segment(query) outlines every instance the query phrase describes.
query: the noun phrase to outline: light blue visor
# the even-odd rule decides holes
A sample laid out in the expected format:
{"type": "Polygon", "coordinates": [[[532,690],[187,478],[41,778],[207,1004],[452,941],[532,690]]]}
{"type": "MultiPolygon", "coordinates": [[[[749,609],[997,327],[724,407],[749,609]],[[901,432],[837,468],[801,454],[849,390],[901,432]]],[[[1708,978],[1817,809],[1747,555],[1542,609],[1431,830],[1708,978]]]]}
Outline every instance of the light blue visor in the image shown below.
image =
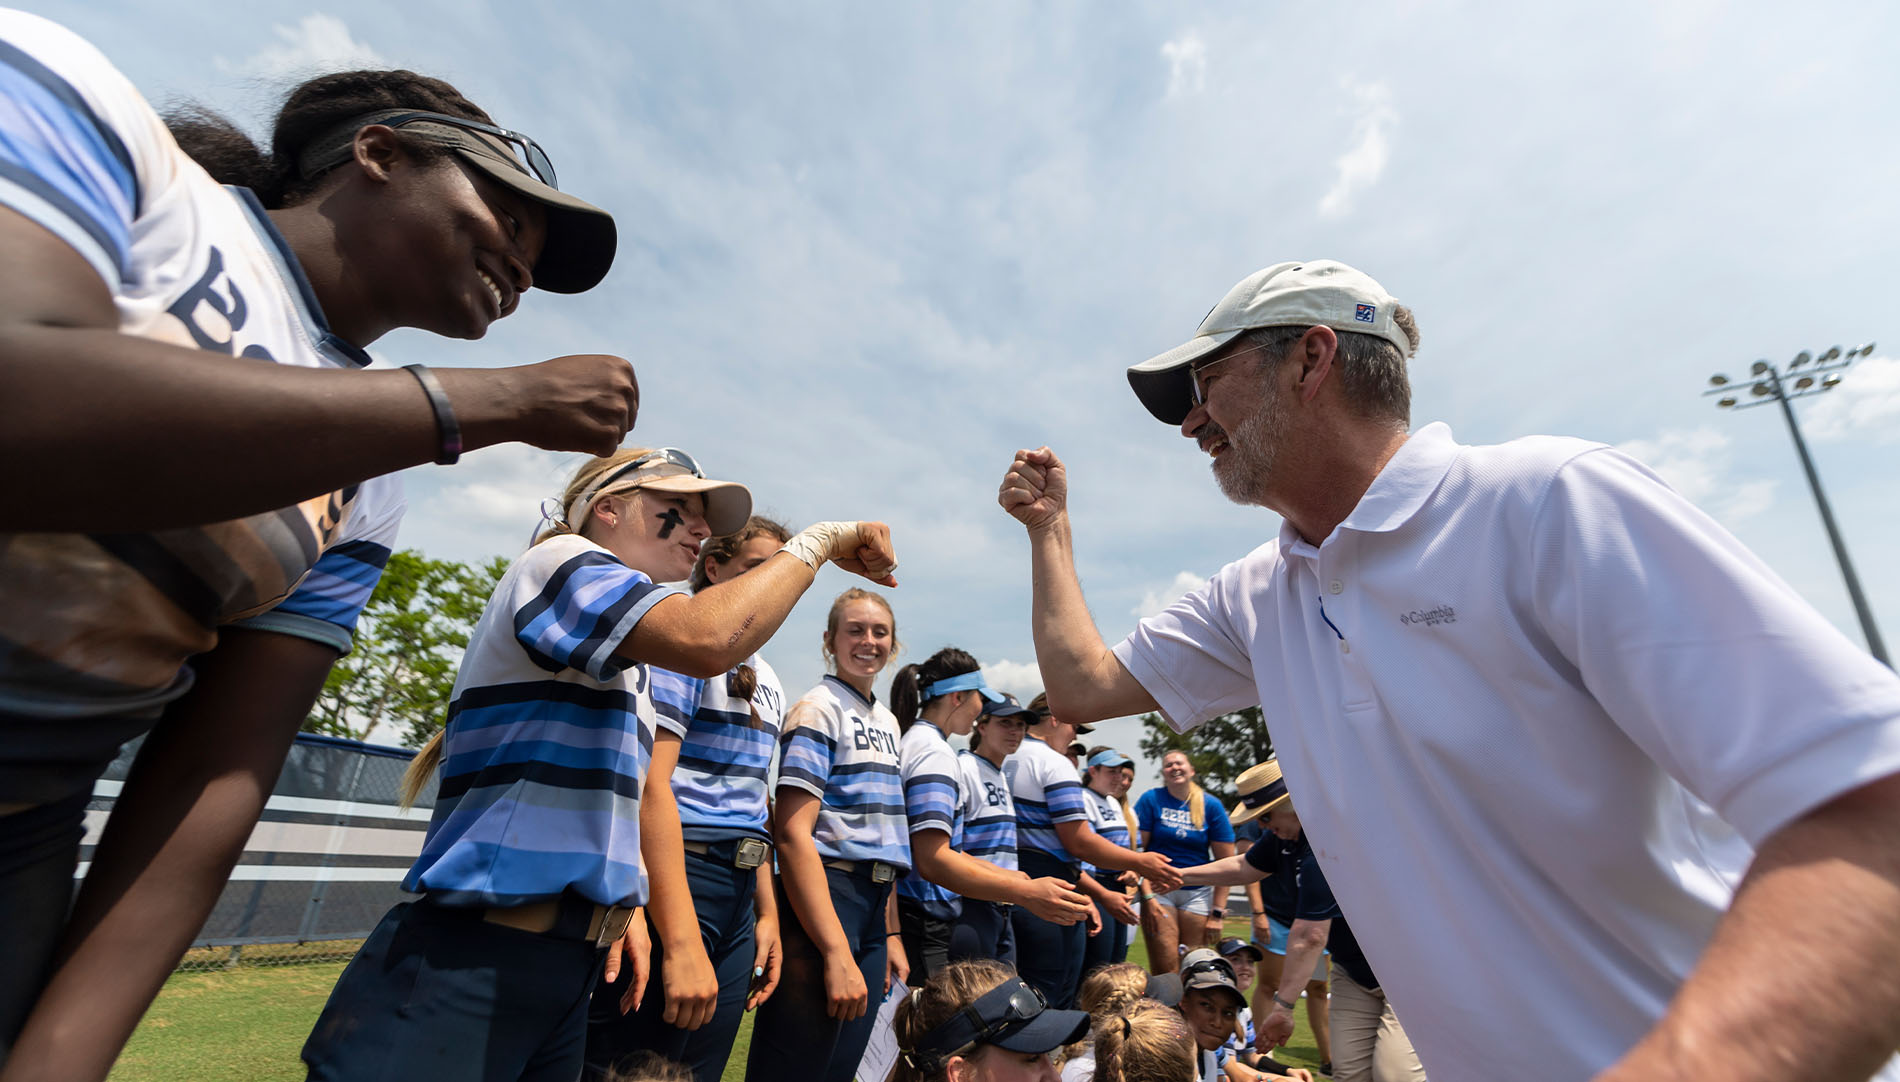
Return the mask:
{"type": "Polygon", "coordinates": [[[980,670],[946,678],[920,689],[920,700],[926,702],[957,691],[974,690],[979,692],[985,700],[991,703],[1000,703],[1004,701],[1004,696],[987,685],[980,670]]]}
{"type": "Polygon", "coordinates": [[[1118,767],[1132,765],[1132,759],[1112,749],[1106,749],[1092,756],[1087,763],[1087,767],[1118,767]]]}

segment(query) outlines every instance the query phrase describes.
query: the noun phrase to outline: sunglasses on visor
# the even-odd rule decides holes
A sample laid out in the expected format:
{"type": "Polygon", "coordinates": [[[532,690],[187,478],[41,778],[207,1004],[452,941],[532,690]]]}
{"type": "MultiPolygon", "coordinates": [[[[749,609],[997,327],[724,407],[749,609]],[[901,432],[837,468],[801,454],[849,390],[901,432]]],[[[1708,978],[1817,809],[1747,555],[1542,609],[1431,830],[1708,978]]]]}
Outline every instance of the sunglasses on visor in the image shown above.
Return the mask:
{"type": "Polygon", "coordinates": [[[549,187],[558,189],[556,173],[546,152],[530,137],[522,133],[462,117],[426,111],[411,111],[381,119],[376,122],[395,129],[409,123],[424,122],[448,125],[488,135],[506,142],[516,153],[516,157],[536,178],[549,187]]]}
{"type": "Polygon", "coordinates": [[[1017,979],[998,1007],[996,994],[1004,988],[994,989],[941,1024],[919,1041],[916,1053],[944,1057],[958,1055],[980,1044],[992,1042],[1012,1028],[1034,1019],[1047,1009],[1047,1002],[1039,990],[1017,979]]]}

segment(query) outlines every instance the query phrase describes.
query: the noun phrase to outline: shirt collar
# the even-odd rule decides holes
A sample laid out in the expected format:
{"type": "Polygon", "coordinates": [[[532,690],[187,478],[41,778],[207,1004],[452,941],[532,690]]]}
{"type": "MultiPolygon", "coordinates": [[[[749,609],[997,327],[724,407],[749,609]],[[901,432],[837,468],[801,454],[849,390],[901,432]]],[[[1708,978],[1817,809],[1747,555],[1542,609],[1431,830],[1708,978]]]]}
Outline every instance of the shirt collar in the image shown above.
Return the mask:
{"type": "MultiPolygon", "coordinates": [[[[1448,425],[1435,421],[1412,434],[1387,463],[1348,516],[1336,528],[1370,533],[1395,531],[1416,514],[1440,484],[1460,450],[1448,425]]],[[[1308,554],[1315,551],[1289,523],[1283,522],[1281,533],[1281,551],[1308,554]]]]}
{"type": "Polygon", "coordinates": [[[824,680],[834,684],[840,689],[848,693],[854,699],[866,706],[874,706],[876,701],[874,696],[868,699],[853,686],[834,674],[826,674],[824,680]]]}
{"type": "Polygon", "coordinates": [[[298,309],[307,333],[322,347],[326,347],[339,359],[355,367],[366,367],[373,360],[366,351],[344,340],[331,330],[317,297],[292,248],[275,226],[258,197],[250,189],[237,186],[227,186],[247,218],[259,240],[278,262],[280,273],[292,286],[290,293],[298,309]]]}

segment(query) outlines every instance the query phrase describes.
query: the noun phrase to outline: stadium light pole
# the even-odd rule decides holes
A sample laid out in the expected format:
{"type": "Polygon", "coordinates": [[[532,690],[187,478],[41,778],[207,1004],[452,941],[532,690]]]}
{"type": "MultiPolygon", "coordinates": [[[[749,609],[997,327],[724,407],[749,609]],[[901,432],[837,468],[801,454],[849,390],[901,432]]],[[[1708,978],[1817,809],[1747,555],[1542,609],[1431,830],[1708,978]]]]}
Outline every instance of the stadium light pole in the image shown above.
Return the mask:
{"type": "Polygon", "coordinates": [[[1861,357],[1871,355],[1875,345],[1870,342],[1843,353],[1837,345],[1814,359],[1804,350],[1787,365],[1786,375],[1793,387],[1786,385],[1783,371],[1764,359],[1752,363],[1748,379],[1748,399],[1741,398],[1738,384],[1721,374],[1711,375],[1705,397],[1718,396],[1717,408],[1741,410],[1778,402],[1832,546],[1870,653],[1883,664],[1892,666],[1792,409],[1791,400],[1827,392],[1841,383],[1843,371],[1861,357]]]}

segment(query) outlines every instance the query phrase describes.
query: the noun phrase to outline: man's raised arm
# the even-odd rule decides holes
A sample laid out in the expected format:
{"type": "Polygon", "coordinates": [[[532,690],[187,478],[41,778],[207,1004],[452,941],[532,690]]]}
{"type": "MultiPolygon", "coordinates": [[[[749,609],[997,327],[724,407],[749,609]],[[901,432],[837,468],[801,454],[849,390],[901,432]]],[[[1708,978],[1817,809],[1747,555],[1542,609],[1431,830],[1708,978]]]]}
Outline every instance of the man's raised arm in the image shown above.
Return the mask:
{"type": "Polygon", "coordinates": [[[1047,446],[1018,452],[999,489],[998,503],[1027,528],[1032,548],[1032,627],[1037,656],[1051,710],[1064,719],[1080,724],[1157,710],[1158,705],[1107,647],[1091,619],[1075,570],[1072,534],[1066,507],[1066,470],[1047,446]]]}

